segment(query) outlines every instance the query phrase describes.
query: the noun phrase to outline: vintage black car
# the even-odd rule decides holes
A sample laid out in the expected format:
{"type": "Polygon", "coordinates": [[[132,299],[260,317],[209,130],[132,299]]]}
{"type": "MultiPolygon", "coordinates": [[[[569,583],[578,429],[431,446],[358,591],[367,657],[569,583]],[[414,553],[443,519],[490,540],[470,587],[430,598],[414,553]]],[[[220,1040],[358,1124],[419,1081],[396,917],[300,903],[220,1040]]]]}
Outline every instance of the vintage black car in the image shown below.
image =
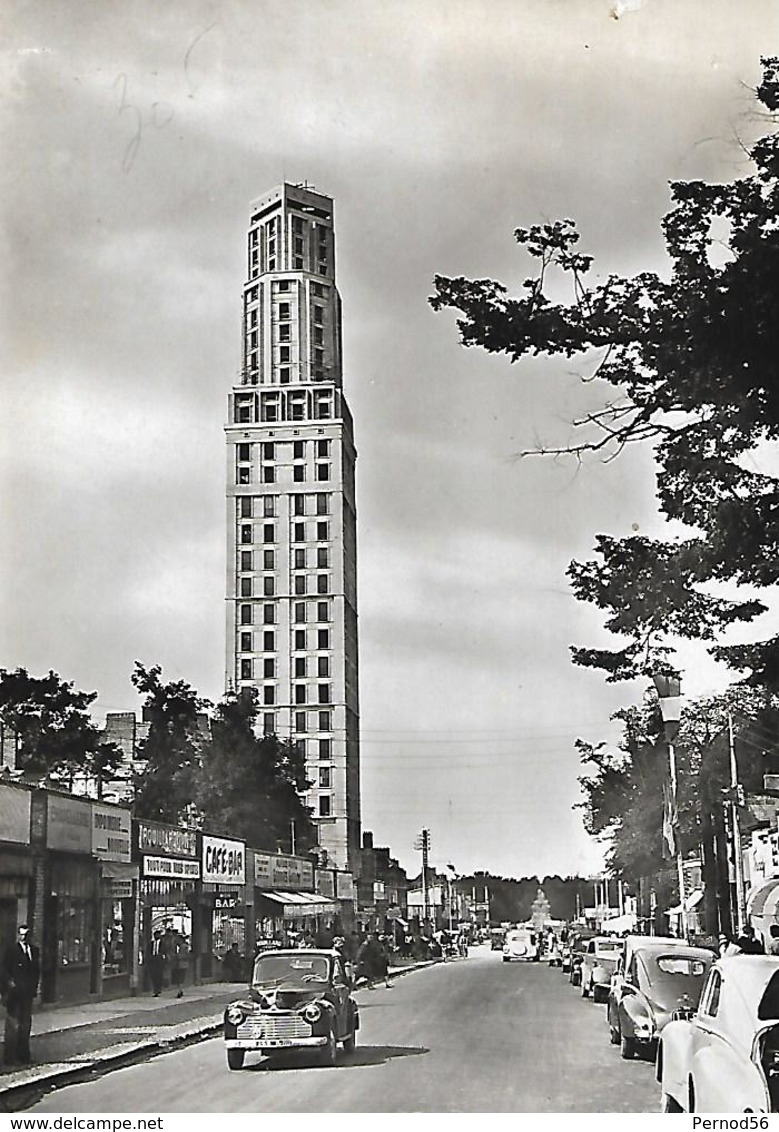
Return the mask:
{"type": "Polygon", "coordinates": [[[335,1065],[338,1042],[348,1054],[355,1048],[359,1019],[358,1007],[351,995],[351,986],[340,953],[329,950],[300,949],[264,952],[255,959],[252,981],[244,997],[231,1003],[224,1012],[224,1037],[229,1069],[242,1069],[247,1050],[267,1055],[282,1051],[313,1050],[324,1065],[335,1065]]]}

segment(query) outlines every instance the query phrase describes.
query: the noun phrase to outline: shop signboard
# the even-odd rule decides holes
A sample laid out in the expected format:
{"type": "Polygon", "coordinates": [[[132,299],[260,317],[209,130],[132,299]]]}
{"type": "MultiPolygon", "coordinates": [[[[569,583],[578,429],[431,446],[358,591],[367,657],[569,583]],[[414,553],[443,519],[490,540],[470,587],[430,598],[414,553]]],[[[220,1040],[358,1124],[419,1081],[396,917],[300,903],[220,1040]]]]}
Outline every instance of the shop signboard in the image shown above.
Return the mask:
{"type": "Polygon", "coordinates": [[[203,834],[202,839],[202,878],[204,883],[239,885],[245,885],[245,842],[237,840],[210,836],[203,834]]]}
{"type": "Polygon", "coordinates": [[[135,819],[134,824],[137,847],[140,854],[150,854],[154,856],[164,856],[198,858],[196,831],[135,819]]]}
{"type": "Polygon", "coordinates": [[[317,869],[315,873],[315,878],[316,884],[315,891],[319,894],[330,899],[335,899],[335,889],[334,874],[333,870],[327,869],[317,869]]]}
{"type": "Polygon", "coordinates": [[[233,910],[237,909],[241,903],[238,896],[231,895],[216,895],[214,903],[214,909],[218,911],[233,910]]]}
{"type": "Polygon", "coordinates": [[[335,895],[338,900],[353,901],[355,895],[354,888],[353,875],[349,872],[336,872],[335,877],[336,890],[335,895]]]}
{"type": "Polygon", "coordinates": [[[92,821],[91,804],[90,800],[54,794],[47,794],[46,845],[49,849],[90,855],[92,851],[92,821]]]}
{"type": "Polygon", "coordinates": [[[145,855],[143,859],[143,876],[158,879],[189,880],[197,880],[200,876],[200,862],[186,859],[145,855]]]}
{"type": "Polygon", "coordinates": [[[30,845],[31,795],[30,791],[3,784],[0,788],[0,840],[26,845],[30,845]]]}
{"type": "Polygon", "coordinates": [[[91,850],[94,857],[104,861],[131,862],[131,816],[129,810],[92,801],[91,842],[91,850]]]}
{"type": "Polygon", "coordinates": [[[302,890],[314,890],[314,872],[312,862],[292,856],[261,853],[254,851],[255,886],[258,888],[279,889],[291,891],[302,890]]]}

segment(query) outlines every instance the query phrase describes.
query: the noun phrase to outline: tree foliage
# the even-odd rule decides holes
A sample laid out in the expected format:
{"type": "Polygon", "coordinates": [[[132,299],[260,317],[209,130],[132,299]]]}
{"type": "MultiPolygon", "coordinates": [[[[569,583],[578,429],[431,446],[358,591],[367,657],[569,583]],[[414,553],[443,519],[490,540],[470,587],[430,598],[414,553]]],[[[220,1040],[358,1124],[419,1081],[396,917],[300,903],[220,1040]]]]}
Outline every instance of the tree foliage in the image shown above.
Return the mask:
{"type": "Polygon", "coordinates": [[[137,661],[131,679],[140,694],[144,695],[143,718],[149,725],[148,735],[139,747],[138,758],[142,765],[135,783],[135,813],[140,817],[175,824],[187,817],[194,819],[195,792],[201,752],[207,734],[204,714],[208,705],[189,684],[183,681],[163,683],[161,666],[145,667],[137,661]]]}
{"type": "Polygon", "coordinates": [[[64,681],[53,671],[40,678],[32,676],[22,667],[14,671],[0,670],[0,717],[3,725],[17,736],[17,766],[28,780],[47,781],[65,786],[76,777],[87,777],[100,783],[116,770],[122,755],[114,744],[105,741],[101,733],[90,718],[88,709],[98,695],[74,690],[73,683],[64,681]]]}
{"type": "MultiPolygon", "coordinates": [[[[675,635],[711,642],[731,623],[752,621],[767,607],[750,596],[740,602],[714,595],[712,582],[768,589],[779,584],[779,479],[758,467],[757,456],[776,450],[779,437],[779,318],[779,139],[774,118],[779,110],[779,59],[763,59],[763,79],[756,93],[771,128],[750,150],[751,173],[730,183],[678,182],[671,185],[672,208],[662,223],[670,270],[666,278],[651,272],[590,283],[591,257],[578,252],[579,235],[571,219],[516,229],[515,239],[534,262],[536,271],[513,296],[500,282],[436,276],[432,306],[458,310],[462,344],[505,354],[513,361],[535,354],[593,359],[593,374],[609,391],[602,407],[576,422],[581,440],[561,451],[615,458],[629,442],[648,441],[655,445],[659,507],[667,519],[682,522],[691,535],[667,540],[598,538],[596,561],[572,564],[569,572],[576,596],[607,611],[607,627],[626,642],[619,649],[573,649],[574,662],[603,669],[611,681],[631,678],[668,663],[668,641],[675,635]],[[549,296],[561,280],[569,283],[570,299],[558,303],[549,296]]],[[[744,646],[712,645],[712,653],[752,680],[779,689],[779,635],[744,646]]]]}
{"type": "Polygon", "coordinates": [[[306,778],[304,754],[300,745],[292,741],[282,741],[273,735],[259,736],[256,731],[260,707],[257,692],[252,688],[237,694],[230,692],[216,708],[211,724],[211,738],[203,747],[196,787],[196,802],[206,829],[226,830],[256,847],[289,851],[294,840],[296,852],[304,854],[316,845],[316,831],[301,796],[310,785],[306,778]]]}

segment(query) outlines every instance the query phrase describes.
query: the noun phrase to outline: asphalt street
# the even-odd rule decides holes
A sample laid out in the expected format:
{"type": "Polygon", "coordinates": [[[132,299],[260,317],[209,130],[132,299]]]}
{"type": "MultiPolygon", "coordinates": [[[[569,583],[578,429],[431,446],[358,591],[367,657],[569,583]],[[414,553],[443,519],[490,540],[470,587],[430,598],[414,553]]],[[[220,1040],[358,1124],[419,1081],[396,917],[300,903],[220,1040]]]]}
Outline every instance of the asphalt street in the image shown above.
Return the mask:
{"type": "Polygon", "coordinates": [[[250,1054],[244,1071],[228,1072],[221,1039],[213,1038],[110,1073],[97,1080],[54,1090],[28,1111],[105,1113],[230,1112],[657,1112],[660,1096],[649,1061],[622,1061],[618,1048],[609,1045],[604,1006],[583,998],[562,973],[543,964],[501,962],[501,954],[479,946],[467,957],[411,973],[391,985],[357,993],[362,1023],[355,1054],[340,1054],[336,1068],[316,1067],[292,1055],[265,1062],[250,1054]]]}

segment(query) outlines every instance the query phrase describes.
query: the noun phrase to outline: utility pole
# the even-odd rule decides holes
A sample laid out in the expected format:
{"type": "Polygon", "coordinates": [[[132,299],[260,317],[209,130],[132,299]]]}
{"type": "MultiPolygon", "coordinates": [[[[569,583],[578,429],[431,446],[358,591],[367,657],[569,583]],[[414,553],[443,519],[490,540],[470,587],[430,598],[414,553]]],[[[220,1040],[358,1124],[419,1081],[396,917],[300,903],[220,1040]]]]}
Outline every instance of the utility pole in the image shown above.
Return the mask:
{"type": "Polygon", "coordinates": [[[731,785],[730,793],[731,803],[731,818],[733,845],[736,898],[737,929],[740,936],[744,931],[746,924],[746,910],[745,906],[743,864],[741,845],[739,804],[743,797],[743,789],[739,783],[734,739],[732,713],[728,712],[728,730],[731,785]]]}
{"type": "Polygon", "coordinates": [[[422,883],[423,915],[422,919],[423,925],[429,920],[429,901],[428,878],[428,868],[430,844],[430,832],[427,828],[423,828],[419,836],[415,839],[414,848],[421,851],[422,855],[422,868],[421,879],[422,883]]]}
{"type": "Polygon", "coordinates": [[[683,938],[688,939],[688,928],[683,857],[677,833],[673,826],[677,813],[677,773],[674,743],[679,729],[681,706],[681,695],[679,678],[658,674],[653,678],[657,691],[668,751],[670,787],[670,804],[672,813],[669,817],[669,822],[675,843],[675,851],[678,880],[681,933],[683,938]]]}

